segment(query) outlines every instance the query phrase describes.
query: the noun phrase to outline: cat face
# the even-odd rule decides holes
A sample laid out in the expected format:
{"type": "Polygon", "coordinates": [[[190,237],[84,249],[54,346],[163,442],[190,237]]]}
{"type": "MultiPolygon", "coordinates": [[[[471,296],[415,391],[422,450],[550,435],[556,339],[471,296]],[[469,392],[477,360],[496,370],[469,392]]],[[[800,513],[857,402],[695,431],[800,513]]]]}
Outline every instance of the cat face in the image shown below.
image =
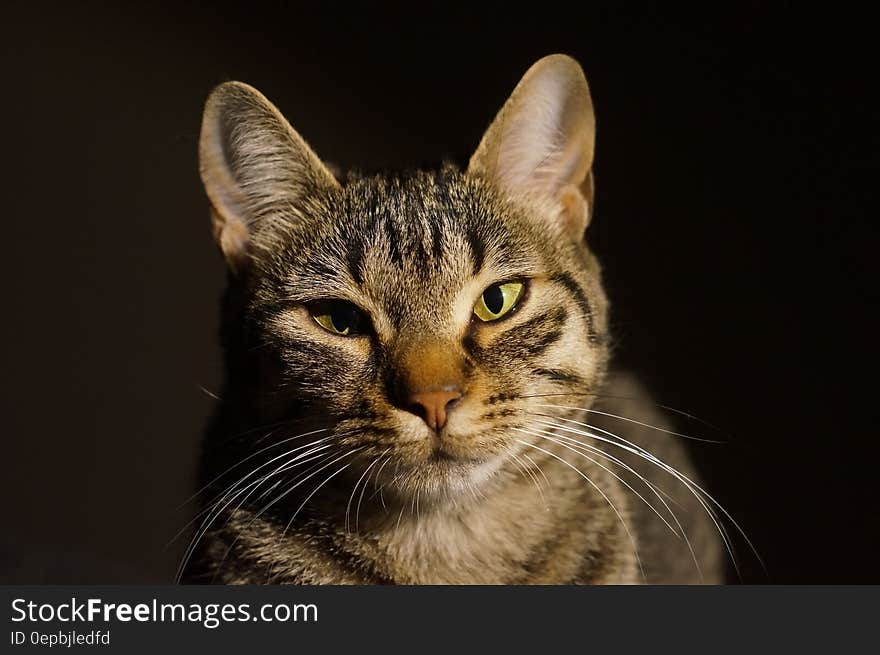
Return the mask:
{"type": "Polygon", "coordinates": [[[215,235],[233,273],[230,316],[240,362],[238,387],[264,423],[292,415],[320,426],[335,449],[359,476],[371,468],[390,494],[439,499],[487,483],[505,462],[522,454],[530,419],[549,398],[585,406],[584,396],[599,385],[606,365],[606,303],[596,262],[582,241],[590,209],[593,113],[581,67],[564,56],[543,59],[528,72],[486,134],[465,172],[448,165],[438,172],[335,180],[277,110],[254,89],[238,83],[223,84],[209,98],[202,130],[202,176],[212,204],[215,235]]]}

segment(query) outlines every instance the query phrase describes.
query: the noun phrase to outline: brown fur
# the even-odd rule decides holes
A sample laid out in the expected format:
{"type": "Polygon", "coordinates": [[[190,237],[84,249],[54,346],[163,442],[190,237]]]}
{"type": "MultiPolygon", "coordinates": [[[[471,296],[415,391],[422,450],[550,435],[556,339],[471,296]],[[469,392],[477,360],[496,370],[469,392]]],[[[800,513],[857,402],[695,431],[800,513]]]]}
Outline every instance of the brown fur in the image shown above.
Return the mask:
{"type": "Polygon", "coordinates": [[[685,541],[636,495],[637,488],[671,522],[658,487],[665,489],[707,581],[719,581],[721,563],[712,525],[695,499],[674,477],[602,438],[601,428],[638,444],[693,479],[685,453],[634,379],[609,372],[608,308],[598,264],[582,237],[591,213],[594,121],[589,91],[579,65],[559,54],[540,61],[528,72],[485,135],[465,172],[448,165],[438,171],[336,179],[268,100],[245,84],[219,86],[208,101],[202,133],[202,175],[212,206],[216,237],[232,272],[223,311],[227,374],[222,403],[205,440],[206,517],[184,562],[188,580],[232,583],[397,584],[519,584],[695,582],[701,579],[685,541]],[[510,280],[522,281],[526,291],[510,314],[490,323],[473,317],[472,306],[489,286],[510,280]],[[442,388],[461,390],[442,430],[429,429],[408,400],[414,392],[442,388]],[[345,301],[360,311],[365,331],[343,337],[315,322],[316,306],[345,301]],[[589,411],[598,410],[656,425],[654,430],[589,411]],[[655,488],[644,485],[626,467],[639,471],[655,488]]]}

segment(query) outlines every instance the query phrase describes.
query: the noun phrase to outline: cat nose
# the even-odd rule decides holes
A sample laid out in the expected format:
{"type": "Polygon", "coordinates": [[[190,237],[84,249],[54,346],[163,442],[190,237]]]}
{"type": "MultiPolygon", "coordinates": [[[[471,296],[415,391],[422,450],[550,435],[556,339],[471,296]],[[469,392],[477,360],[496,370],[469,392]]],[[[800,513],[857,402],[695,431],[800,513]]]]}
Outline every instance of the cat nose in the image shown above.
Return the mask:
{"type": "Polygon", "coordinates": [[[448,410],[462,397],[461,388],[455,386],[438,389],[411,393],[408,398],[409,405],[407,409],[412,413],[422,418],[429,427],[434,430],[439,430],[446,426],[448,410]]]}

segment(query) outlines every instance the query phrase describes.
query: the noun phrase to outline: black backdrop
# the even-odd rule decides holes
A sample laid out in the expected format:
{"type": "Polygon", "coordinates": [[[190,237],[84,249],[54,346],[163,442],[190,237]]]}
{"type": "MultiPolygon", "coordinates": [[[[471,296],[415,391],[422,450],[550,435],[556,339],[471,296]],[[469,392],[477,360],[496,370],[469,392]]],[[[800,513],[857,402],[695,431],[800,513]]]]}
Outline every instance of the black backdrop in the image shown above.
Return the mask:
{"type": "Polygon", "coordinates": [[[211,240],[195,155],[202,102],[213,85],[227,79],[247,80],[274,100],[322,157],[343,167],[376,168],[434,164],[445,156],[464,160],[526,67],[545,54],[564,51],[582,61],[598,112],[597,212],[588,237],[604,261],[622,363],[640,371],[663,403],[691,412],[731,434],[728,445],[694,448],[709,488],[742,524],[766,560],[770,578],[743,552],[744,579],[749,582],[880,582],[876,551],[880,527],[876,505],[876,329],[870,313],[878,298],[873,262],[875,110],[867,91],[877,83],[867,20],[828,5],[827,13],[807,15],[799,4],[736,3],[736,9],[680,15],[646,10],[610,11],[583,1],[575,6],[498,4],[459,10],[393,5],[353,11],[337,5],[167,3],[141,6],[5,3],[0,31],[0,113],[4,280],[2,431],[2,582],[131,582],[171,580],[180,545],[164,546],[187,516],[175,508],[191,491],[198,438],[213,401],[202,389],[217,389],[216,303],[225,275],[211,240]]]}

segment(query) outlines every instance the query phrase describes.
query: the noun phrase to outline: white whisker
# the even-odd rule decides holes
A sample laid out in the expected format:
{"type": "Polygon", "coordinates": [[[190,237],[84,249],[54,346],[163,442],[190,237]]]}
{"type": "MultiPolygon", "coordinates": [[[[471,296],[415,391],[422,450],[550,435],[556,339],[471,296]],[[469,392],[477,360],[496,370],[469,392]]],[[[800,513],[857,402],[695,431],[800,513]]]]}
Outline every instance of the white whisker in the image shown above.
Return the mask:
{"type": "Polygon", "coordinates": [[[379,455],[368,465],[355,483],[346,507],[345,519],[344,523],[346,532],[350,531],[350,527],[349,520],[351,505],[358,488],[362,480],[364,480],[374,465],[381,459],[382,455],[379,455]]]}
{"type": "Polygon", "coordinates": [[[216,519],[243,493],[252,487],[251,493],[270,476],[280,471],[286,466],[318,450],[330,447],[332,443],[304,452],[278,467],[273,473],[255,480],[238,491],[221,507],[217,508],[243,481],[267,465],[298,450],[309,447],[327,438],[293,449],[281,455],[258,467],[236,482],[217,502],[210,506],[211,510],[187,548],[177,573],[176,580],[179,581],[196,547],[216,519]]]}
{"type": "Polygon", "coordinates": [[[523,476],[525,480],[529,480],[534,484],[540,495],[542,503],[547,511],[549,511],[549,507],[542,487],[537,477],[519,458],[511,449],[508,454],[510,459],[514,462],[521,475],[523,476]]]}
{"type": "Polygon", "coordinates": [[[755,557],[763,567],[763,563],[756,549],[744,531],[725,508],[697,483],[670,465],[664,462],[645,449],[613,433],[598,427],[572,419],[560,417],[553,417],[561,420],[588,428],[594,431],[610,436],[619,441],[611,440],[593,433],[566,426],[550,423],[544,424],[605,442],[632,453],[645,460],[657,466],[678,480],[694,495],[716,527],[734,566],[739,576],[739,568],[733,550],[732,544],[727,533],[712,507],[706,503],[706,499],[720,510],[732,524],[747,543],[755,557]]]}
{"type": "Polygon", "coordinates": [[[550,482],[543,470],[534,460],[529,454],[523,452],[523,457],[526,459],[536,468],[543,478],[548,488],[552,487],[550,482]]]}
{"type": "MultiPolygon", "coordinates": [[[[227,474],[247,461],[266,451],[276,447],[281,444],[297,439],[315,434],[328,429],[326,428],[316,430],[291,437],[290,437],[274,443],[249,455],[225,470],[202,487],[182,503],[175,509],[180,509],[213,485],[227,474]]],[[[268,432],[267,437],[275,432],[268,432]]]]}
{"type": "Polygon", "coordinates": [[[540,451],[556,459],[576,472],[596,490],[610,506],[620,521],[627,535],[631,542],[636,560],[643,579],[644,581],[646,578],[635,540],[624,519],[616,507],[608,497],[592,480],[576,467],[557,455],[549,451],[531,443],[518,439],[519,443],[540,451]]]}
{"type": "Polygon", "coordinates": [[[561,440],[547,435],[556,434],[545,431],[536,431],[517,428],[518,431],[524,432],[550,441],[559,445],[568,450],[577,454],[598,466],[607,472],[624,485],[649,507],[660,519],[676,537],[680,538],[680,536],[673,526],[662,516],[656,508],[628,483],[619,476],[596,460],[582,452],[578,451],[572,446],[565,443],[561,440]]]}
{"type": "MultiPolygon", "coordinates": [[[[305,499],[300,505],[289,520],[278,541],[279,545],[283,541],[287,532],[299,513],[312,497],[325,485],[332,479],[341,473],[350,466],[353,462],[348,462],[339,469],[322,481],[305,499]]],[[[361,447],[347,453],[342,457],[349,456],[363,449],[365,447],[361,447]]]]}
{"type": "MultiPolygon", "coordinates": [[[[355,517],[355,531],[358,532],[359,526],[359,514],[365,491],[369,482],[369,478],[367,478],[362,487],[356,508],[355,517]]],[[[379,459],[383,457],[392,449],[390,447],[383,452],[383,453],[379,455],[379,459]]],[[[380,467],[377,471],[381,471],[381,464],[380,467]]],[[[383,508],[384,506],[384,498],[383,500],[383,508]]],[[[387,458],[384,463],[387,463],[387,458]]]]}
{"type": "MultiPolygon", "coordinates": [[[[707,439],[681,433],[656,426],[630,418],[615,414],[590,408],[572,406],[548,404],[536,404],[537,407],[542,407],[580,411],[616,419],[651,429],[666,434],[679,437],[690,440],[708,443],[720,444],[725,443],[720,441],[707,439]]],[[[559,418],[554,416],[551,418],[559,418]]]]}
{"type": "Polygon", "coordinates": [[[678,539],[683,539],[690,553],[696,569],[701,580],[703,580],[703,573],[692,545],[680,521],[675,513],[664,500],[660,493],[666,494],[643,476],[623,461],[594,446],[582,442],[573,438],[552,433],[561,440],[575,443],[575,448],[579,447],[586,449],[616,464],[631,473],[644,483],[657,498],[672,518],[677,528],[675,529],[661,516],[655,507],[625,481],[602,465],[586,455],[582,455],[607,471],[619,480],[656,513],[678,539]]]}

